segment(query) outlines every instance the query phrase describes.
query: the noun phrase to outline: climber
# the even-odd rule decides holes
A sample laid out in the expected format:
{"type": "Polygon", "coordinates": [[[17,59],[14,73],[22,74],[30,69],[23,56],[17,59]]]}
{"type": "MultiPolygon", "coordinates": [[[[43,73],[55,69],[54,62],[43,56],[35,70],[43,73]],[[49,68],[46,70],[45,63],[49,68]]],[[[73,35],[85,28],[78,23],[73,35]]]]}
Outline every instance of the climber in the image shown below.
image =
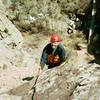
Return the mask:
{"type": "Polygon", "coordinates": [[[58,66],[64,62],[65,60],[66,57],[67,59],[67,52],[66,54],[65,49],[61,42],[61,39],[59,35],[57,34],[53,34],[51,37],[50,42],[51,43],[49,43],[44,47],[40,61],[40,65],[42,70],[46,64],[48,67],[48,69],[58,66]]]}

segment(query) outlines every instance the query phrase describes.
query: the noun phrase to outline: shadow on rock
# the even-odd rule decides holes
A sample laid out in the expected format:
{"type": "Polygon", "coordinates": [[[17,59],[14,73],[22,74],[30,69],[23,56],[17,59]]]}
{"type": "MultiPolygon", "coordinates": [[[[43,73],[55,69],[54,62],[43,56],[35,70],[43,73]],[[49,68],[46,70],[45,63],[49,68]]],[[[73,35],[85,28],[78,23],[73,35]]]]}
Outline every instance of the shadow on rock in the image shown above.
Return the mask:
{"type": "Polygon", "coordinates": [[[96,59],[94,59],[87,63],[91,64],[94,63],[95,63],[100,65],[100,55],[94,55],[94,58],[96,59]]]}
{"type": "Polygon", "coordinates": [[[26,81],[24,80],[29,81],[33,79],[35,77],[33,76],[31,77],[26,77],[21,80],[26,81]]]}

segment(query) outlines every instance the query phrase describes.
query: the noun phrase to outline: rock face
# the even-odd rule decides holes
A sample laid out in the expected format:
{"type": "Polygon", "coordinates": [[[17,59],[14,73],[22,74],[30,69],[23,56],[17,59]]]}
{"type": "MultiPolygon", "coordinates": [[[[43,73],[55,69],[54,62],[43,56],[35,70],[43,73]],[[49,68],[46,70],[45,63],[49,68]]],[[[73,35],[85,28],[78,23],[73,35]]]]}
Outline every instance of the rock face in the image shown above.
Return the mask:
{"type": "Polygon", "coordinates": [[[2,45],[4,45],[3,42],[6,42],[7,39],[7,43],[4,44],[6,45],[11,45],[9,44],[13,43],[17,46],[20,42],[22,42],[23,39],[20,32],[18,30],[6,16],[6,7],[3,5],[2,0],[0,0],[0,43],[1,41],[0,45],[2,42],[2,45]]]}
{"type": "Polygon", "coordinates": [[[75,89],[78,85],[77,79],[76,75],[71,73],[70,70],[71,69],[65,69],[64,67],[62,68],[55,68],[50,70],[52,71],[48,70],[46,73],[42,73],[42,76],[40,76],[39,80],[36,85],[36,93],[34,95],[34,100],[38,99],[39,100],[43,99],[44,100],[49,100],[47,99],[52,100],[70,100],[73,93],[75,89]],[[45,78],[45,82],[44,80],[45,78]]]}
{"type": "MultiPolygon", "coordinates": [[[[29,89],[29,87],[26,87],[30,85],[30,83],[23,87],[24,90],[16,89],[11,92],[10,91],[10,95],[13,95],[21,97],[21,100],[49,100],[68,100],[99,100],[100,96],[99,97],[100,91],[100,77],[99,79],[100,73],[99,74],[100,68],[100,66],[96,64],[86,64],[88,65],[84,65],[77,68],[77,66],[73,66],[73,67],[69,65],[66,65],[62,67],[51,69],[42,73],[40,77],[39,77],[37,82],[35,88],[33,88],[33,92],[32,93],[32,89],[30,93],[28,93],[29,89]]],[[[31,81],[31,85],[33,83],[35,82],[31,81]]],[[[18,100],[20,100],[19,98],[18,100]]]]}
{"type": "Polygon", "coordinates": [[[49,70],[46,72],[42,73],[42,74],[39,79],[36,85],[36,90],[34,96],[34,100],[42,100],[40,99],[47,100],[67,100],[86,100],[84,99],[91,100],[98,100],[98,98],[100,98],[99,94],[100,92],[100,87],[99,83],[100,79],[99,77],[100,75],[99,71],[100,66],[95,64],[86,64],[79,67],[77,65],[77,67],[73,65],[71,68],[71,66],[66,64],[64,67],[60,68],[56,68],[49,70]]]}
{"type": "Polygon", "coordinates": [[[12,58],[13,53],[12,53],[13,49],[17,47],[22,42],[23,38],[20,32],[19,31],[12,23],[6,16],[6,11],[5,7],[2,2],[1,0],[0,1],[1,3],[0,4],[2,4],[2,6],[0,6],[1,7],[4,9],[0,9],[0,56],[1,62],[0,60],[1,64],[3,62],[7,62],[2,60],[5,59],[8,57],[9,59],[12,58]],[[12,51],[10,50],[11,48],[12,50],[12,51]]]}
{"type": "MultiPolygon", "coordinates": [[[[0,84],[0,93],[3,93],[1,92],[6,91],[12,88],[12,87],[19,86],[17,85],[22,84],[22,79],[20,79],[20,77],[18,76],[25,77],[26,76],[22,76],[24,75],[27,73],[27,75],[31,74],[31,75],[33,74],[31,69],[33,66],[32,66],[34,63],[34,59],[32,54],[30,54],[31,53],[31,51],[27,44],[23,43],[23,38],[21,33],[7,17],[6,12],[6,6],[3,5],[2,0],[0,0],[0,81],[1,79],[0,84]],[[26,70],[22,75],[22,70],[23,70],[23,68],[26,70]],[[31,66],[31,68],[30,67],[26,67],[29,66],[31,66]],[[19,73],[19,74],[19,76],[18,75],[16,74],[19,73]],[[11,83],[15,82],[14,83],[14,84],[11,83]],[[30,53],[27,53],[29,52],[30,52],[30,53]],[[12,78],[13,77],[15,78],[12,78]]],[[[6,95],[2,96],[4,95],[1,96],[0,94],[0,99],[1,100],[4,100],[4,96],[6,100],[7,100],[6,98],[9,97],[8,98],[8,99],[11,98],[6,95]]],[[[12,98],[14,98],[13,96],[12,98]]]]}
{"type": "Polygon", "coordinates": [[[7,39],[8,40],[6,44],[9,45],[12,43],[15,43],[16,47],[22,40],[22,38],[21,33],[16,29],[18,28],[14,28],[16,27],[8,20],[10,19],[6,19],[8,18],[4,15],[0,13],[0,21],[1,19],[0,24],[1,22],[0,29],[1,33],[0,37],[1,35],[0,40],[1,38],[0,42],[2,42],[2,44],[5,40],[5,43],[7,39]],[[17,38],[16,39],[16,37],[17,37],[17,38]]]}
{"type": "MultiPolygon", "coordinates": [[[[34,84],[36,80],[37,79],[34,79],[31,81],[27,83],[20,87],[14,89],[7,93],[8,94],[21,97],[21,100],[99,100],[100,96],[99,97],[100,91],[100,65],[93,63],[88,64],[88,63],[81,62],[79,65],[80,59],[79,60],[75,54],[75,58],[72,63],[67,63],[63,66],[59,67],[61,66],[55,68],[44,71],[41,74],[37,80],[36,84],[34,85],[34,84]],[[22,88],[23,88],[23,90],[19,90],[22,88]],[[36,86],[34,87],[32,86],[36,86]]],[[[72,60],[72,59],[73,58],[69,59],[72,60]]]]}

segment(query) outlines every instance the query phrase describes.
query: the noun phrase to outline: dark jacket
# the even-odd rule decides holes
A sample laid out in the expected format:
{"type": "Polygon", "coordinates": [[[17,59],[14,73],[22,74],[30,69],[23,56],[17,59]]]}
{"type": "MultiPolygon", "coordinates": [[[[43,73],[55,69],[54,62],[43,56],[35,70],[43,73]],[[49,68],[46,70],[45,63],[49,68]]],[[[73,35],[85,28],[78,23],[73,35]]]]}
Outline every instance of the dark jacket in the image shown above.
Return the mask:
{"type": "Polygon", "coordinates": [[[41,68],[43,69],[43,68],[45,64],[48,65],[48,68],[51,68],[59,65],[64,62],[65,58],[65,50],[62,44],[59,44],[57,48],[54,53],[54,56],[58,55],[60,60],[60,62],[56,64],[52,63],[51,64],[48,60],[48,55],[52,54],[54,50],[52,47],[52,44],[50,43],[48,44],[47,44],[43,50],[42,55],[40,61],[41,68]]]}

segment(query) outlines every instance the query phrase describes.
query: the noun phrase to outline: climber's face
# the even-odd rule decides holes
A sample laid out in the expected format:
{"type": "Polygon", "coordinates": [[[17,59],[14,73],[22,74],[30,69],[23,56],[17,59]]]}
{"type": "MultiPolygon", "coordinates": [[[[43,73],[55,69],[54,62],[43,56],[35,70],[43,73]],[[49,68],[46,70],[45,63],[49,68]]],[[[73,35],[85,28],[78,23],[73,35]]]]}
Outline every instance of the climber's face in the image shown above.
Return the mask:
{"type": "Polygon", "coordinates": [[[52,48],[55,48],[53,49],[57,48],[57,46],[61,43],[59,42],[53,42],[52,44],[52,48]]]}

